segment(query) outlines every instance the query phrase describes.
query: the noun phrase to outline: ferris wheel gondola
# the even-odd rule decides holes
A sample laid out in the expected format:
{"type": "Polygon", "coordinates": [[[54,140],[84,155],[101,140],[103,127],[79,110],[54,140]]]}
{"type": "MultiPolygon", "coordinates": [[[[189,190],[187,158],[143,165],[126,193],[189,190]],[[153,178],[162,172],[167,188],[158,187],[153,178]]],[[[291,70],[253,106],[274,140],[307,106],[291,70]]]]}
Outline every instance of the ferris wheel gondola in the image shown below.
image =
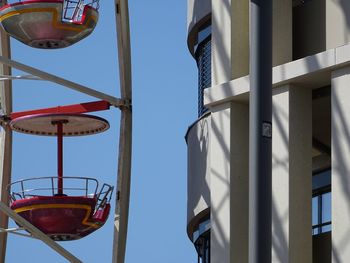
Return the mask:
{"type": "Polygon", "coordinates": [[[66,47],[78,42],[92,33],[98,21],[98,16],[99,0],[91,0],[91,2],[85,2],[82,0],[28,0],[8,4],[0,8],[0,22],[5,31],[12,37],[29,46],[44,49],[54,49],[66,47]]]}
{"type": "MultiPolygon", "coordinates": [[[[110,211],[110,201],[113,190],[112,186],[104,183],[101,188],[97,179],[84,177],[69,177],[63,176],[63,137],[68,136],[72,137],[97,134],[106,131],[109,127],[108,121],[100,117],[74,112],[69,113],[65,111],[77,108],[83,104],[56,107],[58,112],[49,112],[56,108],[36,110],[22,113],[12,113],[9,125],[13,131],[33,135],[57,137],[57,176],[30,178],[21,180],[11,183],[8,187],[11,199],[10,208],[55,241],[66,241],[79,239],[93,232],[103,226],[107,219],[110,211]]],[[[87,103],[83,105],[92,105],[94,110],[109,108],[109,103],[102,101],[98,102],[87,103]]]]}
{"type": "MultiPolygon", "coordinates": [[[[0,119],[0,123],[4,129],[5,139],[3,143],[0,139],[0,147],[6,154],[0,162],[4,168],[0,173],[3,177],[0,183],[1,196],[0,209],[4,216],[0,215],[0,231],[11,231],[7,227],[7,216],[13,218],[18,225],[22,226],[18,230],[24,229],[29,232],[31,236],[41,240],[61,255],[71,262],[82,262],[52,240],[73,240],[86,236],[103,225],[107,219],[110,208],[109,203],[114,187],[104,184],[101,188],[97,187],[91,192],[89,187],[69,187],[69,180],[76,180],[85,182],[94,182],[94,178],[73,177],[63,177],[63,172],[54,177],[36,178],[31,178],[14,182],[9,185],[11,208],[7,206],[8,200],[4,192],[6,183],[10,180],[12,130],[35,135],[57,136],[58,142],[58,157],[60,149],[59,142],[65,136],[76,136],[92,134],[100,132],[105,128],[95,130],[75,131],[68,132],[63,128],[68,120],[60,117],[56,119],[58,113],[46,109],[23,114],[11,113],[11,89],[5,86],[5,95],[0,98],[5,110],[0,119]],[[29,183],[34,183],[38,186],[45,180],[49,182],[49,186],[30,188],[29,183]],[[60,225],[61,221],[66,222],[75,221],[72,232],[67,224],[60,225]],[[69,192],[75,188],[83,191],[83,194],[75,195],[69,192]],[[46,118],[55,118],[50,121],[45,120],[44,126],[35,122],[46,118]],[[56,132],[45,129],[52,126],[56,127],[56,132]],[[51,193],[37,193],[44,190],[51,193]],[[56,225],[55,230],[51,225],[56,225]],[[60,215],[65,218],[59,219],[60,215]]],[[[124,263],[126,245],[130,192],[132,136],[132,110],[131,55],[128,4],[128,0],[115,0],[115,11],[116,17],[121,99],[114,97],[9,59],[9,53],[4,52],[10,45],[8,39],[1,30],[0,53],[0,63],[6,68],[15,68],[31,74],[40,79],[48,80],[68,88],[78,91],[105,101],[97,104],[103,108],[105,103],[119,108],[121,112],[116,202],[114,221],[114,233],[112,262],[124,263]]],[[[95,28],[98,17],[98,0],[88,3],[78,0],[30,0],[22,2],[11,3],[0,7],[0,22],[5,31],[11,36],[29,46],[44,49],[53,49],[67,47],[88,36],[95,28]]],[[[6,235],[1,235],[0,240],[0,261],[5,258],[6,244],[6,235]]],[[[65,111],[60,113],[66,116],[72,114],[84,118],[84,112],[95,111],[80,108],[76,111],[65,111]]],[[[4,81],[7,86],[12,81],[4,81]]],[[[109,123],[103,119],[100,123],[109,123]]],[[[57,167],[62,167],[59,161],[57,167]]]]}

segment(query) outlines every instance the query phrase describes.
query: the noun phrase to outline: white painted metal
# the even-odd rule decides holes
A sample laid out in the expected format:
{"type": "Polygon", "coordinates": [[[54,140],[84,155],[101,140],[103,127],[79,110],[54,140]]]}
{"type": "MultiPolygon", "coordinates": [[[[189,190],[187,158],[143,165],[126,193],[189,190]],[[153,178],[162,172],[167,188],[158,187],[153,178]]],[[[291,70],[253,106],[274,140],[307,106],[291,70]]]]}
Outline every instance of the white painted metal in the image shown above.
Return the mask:
{"type": "MultiPolygon", "coordinates": [[[[11,174],[12,152],[12,131],[8,128],[0,129],[0,201],[6,204],[10,203],[9,202],[9,197],[8,192],[6,188],[10,182],[11,174]]],[[[1,112],[4,114],[10,114],[12,111],[12,81],[2,81],[0,84],[0,94],[1,112]]],[[[10,42],[9,38],[2,28],[0,28],[0,55],[5,57],[10,58],[10,42]]],[[[7,241],[7,233],[5,233],[0,235],[0,263],[4,263],[5,261],[7,241]]],[[[8,217],[6,214],[0,213],[0,228],[8,228],[8,217]]],[[[0,65],[0,75],[11,75],[11,68],[5,65],[0,65]]],[[[6,1],[3,1],[2,5],[6,4],[6,1]]]]}
{"type": "MultiPolygon", "coordinates": [[[[21,236],[26,237],[33,238],[34,239],[38,239],[36,238],[31,235],[18,232],[7,232],[9,233],[21,236]]],[[[1,235],[1,231],[0,233],[1,235]]]]}
{"type": "Polygon", "coordinates": [[[0,211],[1,211],[9,217],[10,217],[20,225],[22,226],[35,237],[39,239],[69,261],[75,263],[79,263],[83,262],[81,261],[69,252],[59,245],[45,234],[22,217],[16,213],[5,204],[2,202],[0,202],[0,211]]]}
{"type": "Polygon", "coordinates": [[[0,232],[8,232],[6,233],[13,232],[23,230],[23,228],[10,228],[6,229],[0,228],[0,232]]]}
{"type": "Polygon", "coordinates": [[[32,75],[20,75],[16,76],[4,75],[0,75],[0,81],[13,80],[23,79],[24,80],[44,80],[40,78],[32,75]]]}
{"type": "Polygon", "coordinates": [[[9,233],[22,236],[27,237],[33,238],[36,239],[36,238],[29,234],[22,233],[20,232],[16,232],[18,231],[22,231],[26,229],[22,228],[12,228],[6,229],[0,228],[0,235],[3,234],[9,233]]]}
{"type": "MultiPolygon", "coordinates": [[[[131,170],[132,121],[131,104],[131,72],[130,37],[129,25],[128,4],[128,0],[115,0],[116,4],[116,12],[118,43],[119,67],[121,90],[121,99],[109,95],[40,70],[12,60],[0,54],[0,63],[10,68],[12,67],[30,74],[30,76],[12,76],[9,74],[0,75],[0,81],[8,84],[7,80],[20,79],[47,80],[91,96],[108,101],[111,105],[121,108],[120,140],[119,145],[117,203],[115,213],[115,225],[113,251],[113,262],[123,263],[125,258],[126,241],[129,209],[130,184],[131,170]]],[[[34,237],[41,240],[61,255],[66,258],[71,262],[82,262],[60,246],[31,224],[11,210],[6,204],[0,202],[0,209],[5,215],[9,216],[21,225],[25,227],[34,237]]],[[[12,138],[10,129],[7,130],[8,138],[12,138]]],[[[0,263],[4,262],[5,254],[4,251],[0,263]]],[[[7,155],[11,156],[11,148],[7,151],[7,155]]],[[[7,235],[6,234],[0,234],[0,242],[2,237],[7,235]]],[[[5,115],[11,112],[4,111],[5,115]]],[[[13,232],[20,235],[24,234],[13,232]]],[[[12,140],[7,141],[12,142],[12,140]]]]}
{"type": "MultiPolygon", "coordinates": [[[[113,252],[112,263],[124,263],[126,246],[128,221],[130,190],[131,166],[132,136],[132,116],[131,107],[121,107],[121,119],[119,145],[118,174],[116,203],[114,223],[115,225],[114,231],[113,252]]],[[[130,38],[128,4],[128,0],[115,0],[118,50],[119,65],[120,85],[121,95],[122,99],[131,103],[132,93],[131,65],[130,38]]]]}
{"type": "Polygon", "coordinates": [[[126,103],[122,100],[104,93],[95,90],[79,84],[62,78],[54,75],[29,66],[7,58],[3,56],[0,56],[0,63],[4,64],[11,67],[28,73],[43,79],[56,83],[63,86],[97,98],[107,101],[112,105],[118,107],[124,106],[126,103]]]}

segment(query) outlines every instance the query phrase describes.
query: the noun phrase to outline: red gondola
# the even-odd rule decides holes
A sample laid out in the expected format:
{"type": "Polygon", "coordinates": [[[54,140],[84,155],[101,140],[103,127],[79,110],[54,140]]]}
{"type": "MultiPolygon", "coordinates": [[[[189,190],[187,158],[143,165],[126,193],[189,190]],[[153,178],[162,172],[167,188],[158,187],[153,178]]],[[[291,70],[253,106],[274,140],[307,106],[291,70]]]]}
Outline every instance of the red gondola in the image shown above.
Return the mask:
{"type": "Polygon", "coordinates": [[[15,182],[10,185],[11,208],[20,215],[53,239],[58,241],[75,240],[85,236],[100,228],[106,221],[108,217],[110,209],[110,199],[113,191],[113,187],[107,184],[103,184],[100,188],[97,180],[92,178],[78,177],[63,177],[63,136],[75,136],[90,135],[102,132],[109,128],[109,123],[105,120],[99,117],[84,114],[50,113],[48,114],[37,114],[21,116],[13,119],[10,123],[11,128],[15,131],[34,135],[53,136],[57,136],[58,148],[58,176],[26,179],[15,182]]]}

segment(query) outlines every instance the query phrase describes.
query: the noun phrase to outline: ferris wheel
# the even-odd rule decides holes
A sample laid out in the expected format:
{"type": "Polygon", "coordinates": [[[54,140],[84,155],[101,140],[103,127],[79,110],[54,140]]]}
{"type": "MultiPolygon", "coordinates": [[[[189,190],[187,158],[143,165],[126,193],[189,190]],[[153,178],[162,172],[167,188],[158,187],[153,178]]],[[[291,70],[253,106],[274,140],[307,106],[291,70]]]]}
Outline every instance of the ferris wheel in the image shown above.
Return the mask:
{"type": "Polygon", "coordinates": [[[10,59],[10,45],[9,36],[32,48],[49,49],[56,49],[68,47],[89,36],[94,29],[98,21],[99,0],[91,0],[87,2],[83,0],[27,0],[2,4],[0,8],[0,73],[0,96],[1,110],[0,123],[2,127],[0,131],[0,262],[5,262],[7,234],[14,234],[38,238],[70,262],[82,262],[55,241],[67,241],[80,239],[103,227],[112,209],[110,202],[114,192],[116,201],[114,221],[113,262],[124,263],[129,209],[131,167],[132,123],[131,58],[128,4],[128,0],[115,0],[115,8],[119,65],[121,99],[112,96],[10,59]],[[109,121],[90,113],[107,110],[116,106],[121,111],[117,181],[116,187],[99,181],[99,178],[78,177],[68,177],[63,174],[63,137],[75,137],[92,135],[106,131],[109,127],[109,121]],[[12,182],[11,181],[12,137],[12,131],[37,136],[52,136],[57,138],[57,176],[28,178],[12,182]],[[47,80],[76,91],[95,97],[97,101],[48,108],[32,109],[20,112],[12,112],[12,81],[15,79],[47,80]],[[11,69],[20,70],[30,75],[18,76],[11,76],[11,69]],[[18,227],[8,229],[8,218],[14,220],[18,227]]]}

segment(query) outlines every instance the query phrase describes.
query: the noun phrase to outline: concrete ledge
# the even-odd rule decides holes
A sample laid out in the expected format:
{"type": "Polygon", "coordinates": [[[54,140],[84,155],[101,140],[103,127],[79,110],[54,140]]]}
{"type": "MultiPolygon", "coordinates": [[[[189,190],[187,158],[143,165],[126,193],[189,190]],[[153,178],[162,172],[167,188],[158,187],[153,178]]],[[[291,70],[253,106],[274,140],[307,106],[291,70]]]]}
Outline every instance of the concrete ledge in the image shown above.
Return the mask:
{"type": "MultiPolygon", "coordinates": [[[[329,85],[331,80],[331,72],[336,69],[346,66],[350,64],[350,44],[332,49],[310,56],[281,65],[273,67],[273,88],[287,84],[292,84],[299,86],[310,88],[316,88],[329,85]]],[[[230,101],[236,101],[249,102],[249,88],[250,84],[249,79],[249,75],[206,89],[204,93],[204,103],[206,107],[210,107],[230,101]]]]}

